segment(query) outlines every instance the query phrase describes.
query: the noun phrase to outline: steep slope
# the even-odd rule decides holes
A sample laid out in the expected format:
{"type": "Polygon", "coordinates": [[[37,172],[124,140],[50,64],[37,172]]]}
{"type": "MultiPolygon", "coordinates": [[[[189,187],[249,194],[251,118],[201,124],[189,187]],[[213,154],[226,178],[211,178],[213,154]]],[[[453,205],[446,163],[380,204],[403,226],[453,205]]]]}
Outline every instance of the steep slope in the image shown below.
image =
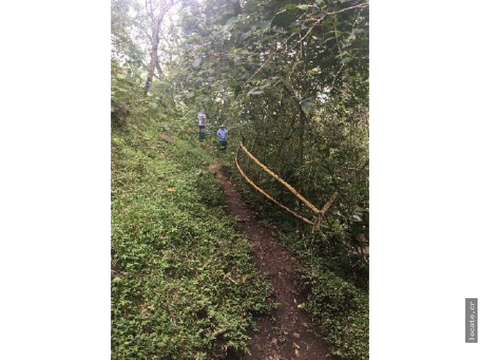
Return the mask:
{"type": "Polygon", "coordinates": [[[145,117],[130,117],[121,126],[115,125],[112,130],[112,359],[207,359],[225,355],[227,348],[246,350],[248,338],[247,331],[254,324],[253,317],[255,313],[269,311],[270,286],[258,274],[249,255],[251,248],[247,241],[237,231],[235,222],[221,207],[222,191],[218,183],[206,169],[213,159],[195,142],[168,136],[181,132],[174,130],[176,122],[145,117]]]}

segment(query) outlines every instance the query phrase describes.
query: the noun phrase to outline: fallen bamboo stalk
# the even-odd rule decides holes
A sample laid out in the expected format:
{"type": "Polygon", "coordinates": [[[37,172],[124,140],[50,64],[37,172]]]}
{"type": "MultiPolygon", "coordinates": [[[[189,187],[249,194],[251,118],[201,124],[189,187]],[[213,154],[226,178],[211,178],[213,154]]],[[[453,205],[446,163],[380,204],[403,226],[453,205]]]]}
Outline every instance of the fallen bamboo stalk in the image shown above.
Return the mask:
{"type": "Polygon", "coordinates": [[[309,220],[297,213],[285,206],[279,202],[266,192],[255,184],[243,171],[240,166],[238,160],[238,154],[235,158],[235,163],[238,170],[244,179],[255,189],[266,197],[271,201],[281,208],[288,212],[294,216],[300,219],[306,223],[313,226],[314,224],[313,222],[309,220]]]}
{"type": "Polygon", "coordinates": [[[277,180],[308,207],[313,211],[315,215],[320,214],[318,213],[322,212],[306,199],[297,191],[289,184],[272,171],[252,155],[245,147],[241,141],[240,146],[245,153],[259,166],[265,171],[277,180]]]}
{"type": "Polygon", "coordinates": [[[336,190],[331,196],[329,200],[325,205],[320,212],[321,213],[324,215],[326,212],[331,206],[338,196],[338,192],[336,190]]]}

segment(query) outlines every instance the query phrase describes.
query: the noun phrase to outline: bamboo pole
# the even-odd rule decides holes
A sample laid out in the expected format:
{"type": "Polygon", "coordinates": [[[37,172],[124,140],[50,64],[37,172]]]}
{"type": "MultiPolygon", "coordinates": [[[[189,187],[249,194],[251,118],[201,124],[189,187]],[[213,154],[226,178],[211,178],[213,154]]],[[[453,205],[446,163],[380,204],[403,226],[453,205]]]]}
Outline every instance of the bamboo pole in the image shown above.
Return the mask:
{"type": "Polygon", "coordinates": [[[317,215],[317,218],[312,228],[311,246],[312,245],[313,245],[315,239],[315,235],[316,233],[320,228],[320,226],[326,212],[331,206],[338,196],[338,192],[336,190],[332,195],[329,200],[322,209],[317,215]]]}
{"type": "MultiPolygon", "coordinates": [[[[306,199],[297,191],[290,185],[267,167],[252,155],[245,147],[241,141],[240,146],[245,153],[259,166],[265,171],[277,180],[283,185],[308,207],[313,211],[315,215],[318,215],[321,211],[306,199]]],[[[330,205],[327,207],[330,207],[331,203],[330,205]]]]}
{"type": "MultiPolygon", "coordinates": [[[[288,212],[294,216],[300,219],[306,223],[313,226],[314,224],[313,222],[309,220],[290,209],[279,202],[266,192],[255,184],[243,171],[240,166],[238,160],[238,154],[235,158],[235,163],[238,170],[244,179],[255,189],[266,197],[271,201],[281,208],[288,212]]],[[[244,146],[241,143],[242,147],[244,146]]]]}
{"type": "Polygon", "coordinates": [[[336,190],[332,195],[329,200],[325,205],[320,212],[320,213],[325,214],[326,212],[331,206],[338,196],[338,192],[336,190]]]}

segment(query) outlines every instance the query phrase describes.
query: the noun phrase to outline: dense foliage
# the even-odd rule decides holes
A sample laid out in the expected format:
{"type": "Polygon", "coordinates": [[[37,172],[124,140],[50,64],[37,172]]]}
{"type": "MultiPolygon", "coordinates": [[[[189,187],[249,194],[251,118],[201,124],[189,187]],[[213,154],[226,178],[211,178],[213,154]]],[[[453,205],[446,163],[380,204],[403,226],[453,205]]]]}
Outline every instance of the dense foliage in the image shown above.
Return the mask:
{"type": "MultiPolygon", "coordinates": [[[[341,194],[325,222],[322,233],[324,242],[332,238],[348,250],[353,262],[365,261],[364,257],[356,256],[360,248],[368,245],[368,31],[368,3],[361,1],[317,1],[311,5],[302,2],[250,1],[243,3],[233,1],[201,2],[188,0],[182,13],[185,50],[177,61],[184,65],[173,77],[178,99],[188,104],[205,107],[211,118],[230,127],[235,141],[244,136],[248,146],[258,158],[320,208],[335,190],[341,194]]],[[[290,208],[302,211],[307,210],[282,187],[246,161],[250,176],[276,198],[281,198],[290,208]]],[[[355,276],[363,278],[365,286],[368,275],[365,263],[355,276]]]]}
{"type": "Polygon", "coordinates": [[[112,142],[112,359],[204,359],[211,358],[213,353],[221,353],[228,347],[245,350],[248,338],[246,330],[253,326],[252,315],[268,310],[269,285],[259,278],[251,261],[248,242],[237,233],[234,220],[225,214],[221,206],[221,188],[212,175],[206,170],[206,166],[212,159],[198,148],[183,140],[175,138],[175,145],[162,141],[160,135],[176,127],[163,117],[162,127],[158,123],[158,115],[154,118],[145,115],[130,121],[126,127],[113,128],[112,142]],[[232,327],[223,342],[217,342],[211,335],[224,327],[232,327]]]}
{"type": "MultiPolygon", "coordinates": [[[[169,0],[154,0],[143,3],[135,0],[112,0],[112,267],[112,346],[114,358],[205,358],[214,351],[211,333],[231,320],[236,328],[227,338],[229,346],[245,349],[252,311],[267,311],[266,292],[256,287],[261,282],[250,263],[247,243],[237,235],[232,221],[219,209],[220,191],[213,178],[204,172],[205,164],[213,159],[193,140],[196,129],[195,113],[201,108],[207,109],[207,134],[213,139],[212,128],[224,122],[229,129],[229,151],[222,155],[230,176],[243,190],[245,196],[268,220],[279,228],[279,238],[296,252],[304,264],[301,287],[309,297],[305,306],[332,345],[332,354],[345,359],[368,359],[368,255],[364,251],[368,244],[369,220],[368,181],[368,2],[361,0],[276,1],[272,0],[178,0],[164,18],[159,33],[157,70],[152,71],[152,8],[173,5],[169,0]],[[335,190],[341,194],[328,213],[312,246],[311,229],[280,210],[249,188],[235,170],[233,160],[238,142],[243,137],[248,147],[258,158],[320,208],[335,190]],[[159,140],[159,131],[178,140],[175,146],[159,140]],[[228,277],[247,279],[244,286],[236,288],[228,277]],[[198,214],[207,213],[207,221],[198,222],[198,214]],[[234,245],[225,239],[236,239],[234,245]]],[[[305,206],[242,155],[241,163],[255,182],[289,207],[312,218],[305,206]]]]}

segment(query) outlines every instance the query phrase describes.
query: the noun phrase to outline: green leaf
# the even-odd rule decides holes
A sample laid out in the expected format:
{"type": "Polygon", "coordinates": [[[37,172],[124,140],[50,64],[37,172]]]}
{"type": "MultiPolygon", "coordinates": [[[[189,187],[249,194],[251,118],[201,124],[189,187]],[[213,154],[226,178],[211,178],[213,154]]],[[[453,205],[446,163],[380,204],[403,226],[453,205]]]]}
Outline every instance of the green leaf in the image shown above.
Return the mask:
{"type": "Polygon", "coordinates": [[[272,20],[272,24],[286,28],[287,27],[293,22],[297,19],[295,16],[285,11],[276,15],[272,20]]]}
{"type": "Polygon", "coordinates": [[[287,4],[283,6],[283,10],[284,9],[288,11],[293,11],[297,8],[296,7],[295,5],[290,3],[291,4],[287,4]]]}
{"type": "Polygon", "coordinates": [[[235,14],[231,13],[227,14],[226,14],[221,17],[219,21],[221,25],[226,25],[227,22],[230,18],[235,17],[235,14]]]}
{"type": "Polygon", "coordinates": [[[244,10],[248,12],[252,12],[256,11],[261,1],[248,1],[244,6],[244,10]]]}
{"type": "Polygon", "coordinates": [[[229,18],[225,24],[225,26],[228,26],[238,21],[239,20],[238,17],[234,16],[234,17],[229,18]]]}
{"type": "Polygon", "coordinates": [[[312,112],[314,108],[314,103],[309,101],[305,101],[301,103],[302,109],[306,114],[308,114],[312,112]]]}
{"type": "Polygon", "coordinates": [[[265,22],[261,22],[258,24],[259,30],[264,31],[266,31],[270,29],[271,23],[268,21],[263,21],[265,22]]]}

